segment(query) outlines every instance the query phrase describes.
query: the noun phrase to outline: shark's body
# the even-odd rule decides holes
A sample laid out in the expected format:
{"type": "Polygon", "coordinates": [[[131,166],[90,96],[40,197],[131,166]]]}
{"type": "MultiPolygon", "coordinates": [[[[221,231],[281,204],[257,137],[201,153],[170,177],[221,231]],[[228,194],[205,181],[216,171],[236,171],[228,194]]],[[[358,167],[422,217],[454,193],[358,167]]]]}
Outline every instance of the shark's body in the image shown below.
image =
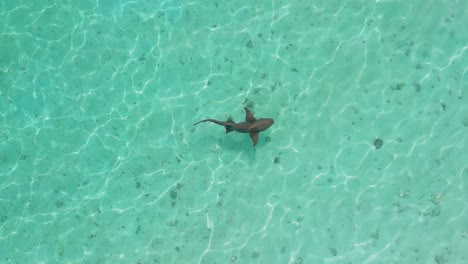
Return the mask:
{"type": "Polygon", "coordinates": [[[244,107],[246,113],[245,122],[236,123],[231,119],[229,119],[225,122],[212,119],[205,119],[198,122],[193,125],[196,125],[202,122],[212,122],[225,127],[227,133],[234,131],[241,133],[249,133],[250,137],[255,147],[258,141],[259,133],[267,129],[274,124],[274,120],[271,118],[262,118],[256,119],[252,113],[248,108],[244,107]]]}

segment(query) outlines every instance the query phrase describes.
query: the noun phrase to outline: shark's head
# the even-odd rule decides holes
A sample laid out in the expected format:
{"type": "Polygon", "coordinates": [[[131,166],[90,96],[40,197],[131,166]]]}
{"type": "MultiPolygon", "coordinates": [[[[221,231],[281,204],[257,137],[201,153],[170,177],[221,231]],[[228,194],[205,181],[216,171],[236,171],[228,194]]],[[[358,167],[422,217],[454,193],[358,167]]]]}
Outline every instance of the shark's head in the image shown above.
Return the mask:
{"type": "Polygon", "coordinates": [[[256,121],[256,130],[260,131],[264,131],[265,130],[272,126],[274,124],[274,120],[271,118],[261,118],[257,120],[256,121]]]}

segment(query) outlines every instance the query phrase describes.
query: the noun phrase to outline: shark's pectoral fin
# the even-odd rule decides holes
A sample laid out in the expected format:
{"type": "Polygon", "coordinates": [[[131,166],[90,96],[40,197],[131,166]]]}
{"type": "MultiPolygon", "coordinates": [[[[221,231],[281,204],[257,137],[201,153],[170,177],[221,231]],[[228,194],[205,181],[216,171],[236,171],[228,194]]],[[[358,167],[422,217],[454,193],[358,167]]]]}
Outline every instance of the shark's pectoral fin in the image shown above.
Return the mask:
{"type": "Polygon", "coordinates": [[[251,139],[253,143],[253,146],[256,146],[257,142],[258,142],[259,134],[258,132],[253,132],[249,133],[251,139]]]}
{"type": "Polygon", "coordinates": [[[256,119],[250,110],[246,107],[244,107],[245,112],[246,114],[245,121],[250,122],[254,122],[256,119]]]}

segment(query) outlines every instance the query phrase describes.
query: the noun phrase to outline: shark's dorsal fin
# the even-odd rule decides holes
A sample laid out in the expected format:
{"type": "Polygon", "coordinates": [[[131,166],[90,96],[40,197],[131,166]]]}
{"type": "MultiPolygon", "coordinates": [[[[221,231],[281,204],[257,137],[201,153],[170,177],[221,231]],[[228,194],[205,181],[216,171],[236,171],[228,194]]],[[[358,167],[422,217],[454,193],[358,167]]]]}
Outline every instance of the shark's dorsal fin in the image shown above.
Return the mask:
{"type": "Polygon", "coordinates": [[[244,107],[244,109],[246,113],[245,121],[248,122],[252,122],[256,121],[256,119],[250,110],[246,107],[244,107]]]}

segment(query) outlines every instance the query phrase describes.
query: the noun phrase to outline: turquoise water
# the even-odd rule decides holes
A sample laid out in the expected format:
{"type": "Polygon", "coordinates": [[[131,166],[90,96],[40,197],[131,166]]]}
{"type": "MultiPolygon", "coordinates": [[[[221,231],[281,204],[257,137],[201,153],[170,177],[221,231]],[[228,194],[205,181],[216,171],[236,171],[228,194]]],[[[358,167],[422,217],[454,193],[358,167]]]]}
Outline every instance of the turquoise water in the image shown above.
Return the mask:
{"type": "Polygon", "coordinates": [[[468,1],[440,1],[338,1],[79,1],[55,0],[49,1],[0,1],[0,263],[438,263],[468,263],[468,42],[468,1]],[[249,107],[257,117],[273,117],[276,124],[262,133],[255,149],[246,133],[224,133],[224,128],[212,123],[192,124],[204,118],[244,120],[243,106],[249,107]]]}

